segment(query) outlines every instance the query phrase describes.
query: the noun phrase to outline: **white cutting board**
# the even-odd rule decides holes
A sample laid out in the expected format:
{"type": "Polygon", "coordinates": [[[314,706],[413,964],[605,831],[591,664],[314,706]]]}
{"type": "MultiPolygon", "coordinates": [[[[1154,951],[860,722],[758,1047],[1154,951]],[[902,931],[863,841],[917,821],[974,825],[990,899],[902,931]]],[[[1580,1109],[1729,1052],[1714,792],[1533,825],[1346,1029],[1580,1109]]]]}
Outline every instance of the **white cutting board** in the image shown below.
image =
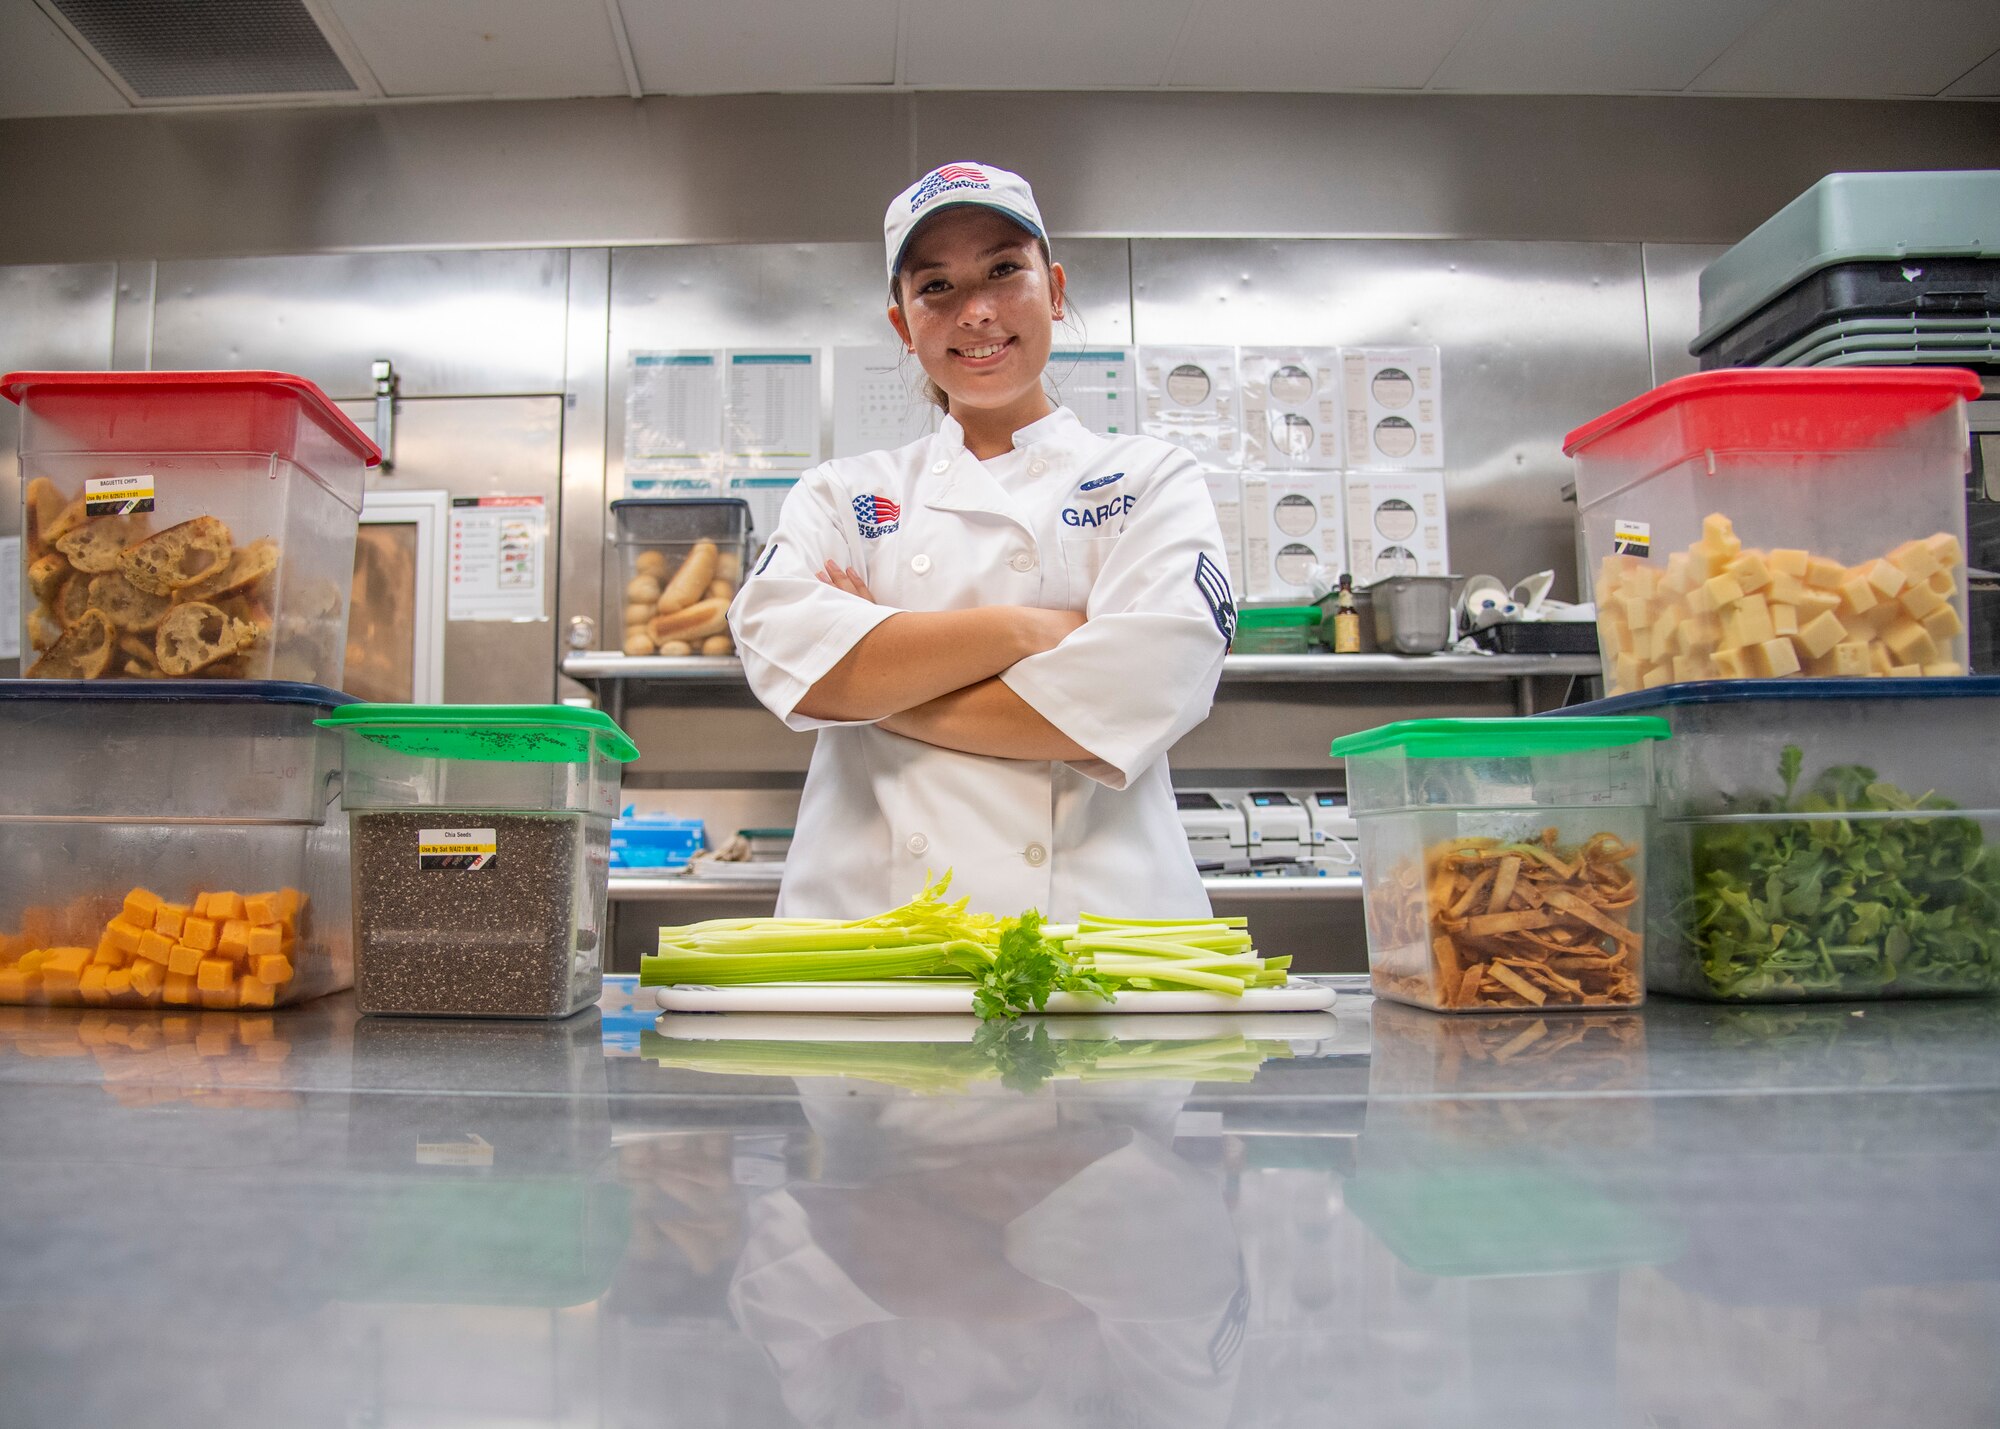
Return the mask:
{"type": "MultiPolygon", "coordinates": [[[[662,1012],[654,1028],[663,1037],[685,1041],[720,1042],[755,1041],[882,1044],[889,1043],[973,1043],[984,1025],[963,1015],[922,1015],[777,1013],[766,1015],[743,1013],[726,1015],[662,1012]]],[[[1291,1042],[1294,1049],[1327,1047],[1344,1030],[1329,1011],[1308,1011],[1249,1016],[1236,1013],[1151,1016],[1126,1013],[1063,1017],[1044,1024],[1052,1040],[1199,1041],[1230,1037],[1291,1042]]]]}
{"type": "MultiPolygon", "coordinates": [[[[897,1014],[973,1014],[975,992],[970,982],[901,980],[771,984],[736,986],[675,985],[657,989],[658,1004],[669,1012],[897,1014]]],[[[1332,985],[1294,978],[1281,987],[1251,988],[1238,997],[1199,991],[1129,991],[1117,994],[1111,1002],[1088,996],[1061,993],[1051,997],[1044,1011],[1050,1015],[1103,1015],[1109,1013],[1247,1013],[1319,1011],[1331,1007],[1336,999],[1332,985]]]]}

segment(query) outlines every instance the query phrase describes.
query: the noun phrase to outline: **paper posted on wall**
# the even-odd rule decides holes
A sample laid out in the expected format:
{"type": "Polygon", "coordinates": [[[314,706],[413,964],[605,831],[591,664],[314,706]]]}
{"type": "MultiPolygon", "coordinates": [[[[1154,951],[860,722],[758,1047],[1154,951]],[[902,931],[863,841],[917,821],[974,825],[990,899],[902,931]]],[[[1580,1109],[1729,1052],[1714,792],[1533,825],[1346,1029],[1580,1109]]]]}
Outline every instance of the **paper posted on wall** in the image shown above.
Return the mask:
{"type": "Polygon", "coordinates": [[[1358,586],[1386,576],[1408,574],[1442,575],[1450,573],[1444,475],[1438,472],[1355,473],[1345,477],[1350,569],[1358,586]]]}
{"type": "Polygon", "coordinates": [[[899,347],[886,344],[835,348],[832,353],[833,397],[832,456],[838,458],[900,448],[935,431],[939,410],[921,394],[922,368],[899,347]]]}
{"type": "Polygon", "coordinates": [[[1061,404],[1069,408],[1087,429],[1105,436],[1136,434],[1140,429],[1133,355],[1128,348],[1060,348],[1052,350],[1046,371],[1061,404]]]}
{"type": "Polygon", "coordinates": [[[1440,354],[1436,347],[1405,348],[1341,348],[1348,468],[1360,470],[1437,470],[1445,467],[1440,354]]]}
{"type": "Polygon", "coordinates": [[[1311,601],[1311,574],[1314,566],[1341,567],[1343,551],[1342,483],[1337,472],[1299,472],[1295,473],[1244,473],[1241,478],[1243,535],[1248,599],[1311,601]]]}
{"type": "Polygon", "coordinates": [[[821,398],[818,349],[757,350],[731,350],[727,355],[727,382],[724,397],[724,451],[727,464],[733,467],[805,469],[819,462],[821,398]]]}
{"type": "Polygon", "coordinates": [[[666,472],[679,468],[713,466],[722,459],[723,353],[711,350],[633,351],[628,354],[625,430],[625,467],[628,475],[666,472]]]}
{"type": "Polygon", "coordinates": [[[1205,463],[1232,467],[1240,462],[1241,449],[1236,354],[1231,346],[1143,347],[1139,355],[1143,432],[1186,448],[1205,463]]]}
{"type": "Polygon", "coordinates": [[[724,484],[727,496],[745,500],[749,507],[754,547],[760,548],[776,530],[784,503],[800,480],[798,473],[778,472],[729,473],[724,484]]]}
{"type": "Polygon", "coordinates": [[[1242,392],[1244,465],[1249,470],[1338,470],[1341,466],[1341,366],[1338,348],[1245,348],[1238,353],[1242,392]]]}
{"type": "Polygon", "coordinates": [[[453,499],[449,534],[448,601],[447,617],[451,621],[537,621],[547,619],[546,590],[547,521],[545,500],[540,496],[490,496],[453,499]]]}
{"type": "Polygon", "coordinates": [[[1239,473],[1232,469],[1210,468],[1203,471],[1204,481],[1218,520],[1225,554],[1225,572],[1232,591],[1239,601],[1246,598],[1241,488],[1239,473]]]}

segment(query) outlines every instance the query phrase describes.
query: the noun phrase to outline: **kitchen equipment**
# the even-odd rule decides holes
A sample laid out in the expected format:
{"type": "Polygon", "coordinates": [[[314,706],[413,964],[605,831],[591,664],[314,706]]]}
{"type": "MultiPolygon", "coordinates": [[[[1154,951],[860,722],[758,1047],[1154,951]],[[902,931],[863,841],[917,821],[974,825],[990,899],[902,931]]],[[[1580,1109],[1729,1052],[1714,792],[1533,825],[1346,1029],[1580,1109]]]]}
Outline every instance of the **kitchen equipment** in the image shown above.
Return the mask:
{"type": "Polygon", "coordinates": [[[0,379],[0,392],[19,404],[24,546],[23,643],[30,678],[134,677],[271,678],[337,687],[341,683],[356,531],[366,468],[380,461],[377,447],[311,383],[286,373],[246,372],[14,372],[0,379]]]}
{"type": "Polygon", "coordinates": [[[1911,321],[2000,317],[2000,171],[1835,173],[1820,180],[1707,267],[1700,276],[1700,332],[1690,349],[1704,369],[1784,363],[1782,352],[1837,324],[1894,317],[1911,321]]]}
{"type": "Polygon", "coordinates": [[[362,1013],[560,1018],[594,1003],[601,989],[610,830],[619,795],[619,765],[638,756],[628,737],[602,712],[561,706],[431,706],[354,704],[319,722],[343,736],[345,773],[342,802],[354,822],[355,998],[362,1013]]]}
{"type": "Polygon", "coordinates": [[[0,839],[0,1002],[259,1010],[318,996],[350,985],[348,820],[339,805],[340,746],[314,722],[349,701],[333,690],[296,684],[212,681],[203,683],[0,681],[0,756],[5,768],[0,839]]]}
{"type": "Polygon", "coordinates": [[[1898,681],[1722,682],[1649,691],[1575,707],[1565,716],[1648,715],[1665,719],[1674,736],[1657,750],[1650,816],[1647,978],[1652,989],[1711,1000],[1768,1001],[1993,993],[2000,985],[2000,677],[1898,681]],[[1798,767],[1787,775],[1787,748],[1797,749],[1798,767]]]}
{"type": "Polygon", "coordinates": [[[1963,674],[1965,667],[1965,401],[1980,393],[1973,373],[1940,368],[1902,370],[1764,370],[1703,373],[1674,380],[1569,434],[1564,449],[1575,458],[1585,556],[1591,573],[1608,691],[1615,693],[1696,679],[1795,674],[1963,674]]]}
{"type": "Polygon", "coordinates": [[[720,599],[725,610],[748,569],[753,532],[749,503],[741,498],[630,498],[611,502],[612,524],[606,553],[602,641],[631,655],[654,655],[662,645],[685,644],[693,649],[673,652],[700,654],[703,641],[727,631],[717,620],[691,630],[692,640],[656,621],[720,599]],[[676,581],[693,583],[686,590],[677,589],[676,581]],[[695,571],[688,564],[699,553],[695,571]],[[698,570],[708,579],[693,580],[698,570]]]}
{"type": "Polygon", "coordinates": [[[1635,1005],[1642,1000],[1647,816],[1653,789],[1651,742],[1669,736],[1666,721],[1646,718],[1590,719],[1409,720],[1335,740],[1330,753],[1346,760],[1346,789],[1361,830],[1361,866],[1372,986],[1380,996],[1446,1011],[1635,1005]]]}
{"type": "Polygon", "coordinates": [[[1177,811],[1198,868],[1205,872],[1221,872],[1232,860],[1246,859],[1249,840],[1247,824],[1239,802],[1207,790],[1175,790],[1177,811]]]}
{"type": "Polygon", "coordinates": [[[1248,849],[1252,863],[1261,865],[1297,863],[1311,858],[1323,842],[1304,803],[1285,790],[1246,790],[1241,801],[1248,832],[1248,849]]]}
{"type": "Polygon", "coordinates": [[[1445,650],[1453,638],[1453,596],[1460,577],[1447,575],[1397,575],[1377,580],[1369,586],[1377,641],[1381,649],[1402,654],[1427,654],[1445,650]]]}

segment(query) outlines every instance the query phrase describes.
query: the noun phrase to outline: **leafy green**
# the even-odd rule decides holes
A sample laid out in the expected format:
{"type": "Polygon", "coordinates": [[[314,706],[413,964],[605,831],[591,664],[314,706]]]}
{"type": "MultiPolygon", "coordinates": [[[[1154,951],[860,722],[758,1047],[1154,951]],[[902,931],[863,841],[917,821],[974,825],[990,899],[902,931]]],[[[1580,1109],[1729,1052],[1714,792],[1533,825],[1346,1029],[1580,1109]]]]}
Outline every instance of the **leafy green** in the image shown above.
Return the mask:
{"type": "Polygon", "coordinates": [[[1933,792],[1913,796],[1860,765],[1830,766],[1801,793],[1802,750],[1787,745],[1779,762],[1783,794],[1735,801],[1726,820],[1696,826],[1692,842],[1694,892],[1680,915],[1694,942],[1708,986],[1724,998],[1761,999],[1993,992],[2000,989],[2000,861],[1973,818],[1923,816],[1958,808],[1933,792]]]}
{"type": "Polygon", "coordinates": [[[1112,988],[1104,978],[1081,970],[1059,945],[1042,936],[1045,923],[1038,911],[1030,909],[1018,918],[1004,921],[993,962],[978,974],[974,998],[976,1011],[983,1020],[1012,1019],[1024,1012],[1045,1010],[1049,997],[1056,991],[1083,993],[1111,1000],[1112,988]]]}

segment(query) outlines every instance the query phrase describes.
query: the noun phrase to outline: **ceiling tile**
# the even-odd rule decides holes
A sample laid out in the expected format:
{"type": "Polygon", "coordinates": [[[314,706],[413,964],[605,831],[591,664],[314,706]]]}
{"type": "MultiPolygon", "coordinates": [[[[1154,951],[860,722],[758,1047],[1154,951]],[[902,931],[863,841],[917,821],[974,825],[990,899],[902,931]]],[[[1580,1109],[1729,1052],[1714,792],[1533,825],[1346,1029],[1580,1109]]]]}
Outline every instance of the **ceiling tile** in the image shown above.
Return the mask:
{"type": "Polygon", "coordinates": [[[603,0],[427,0],[421,5],[402,0],[328,0],[327,6],[390,98],[473,94],[507,99],[625,94],[627,88],[603,0]]]}
{"type": "Polygon", "coordinates": [[[894,80],[898,0],[717,0],[693,5],[684,0],[620,0],[643,87],[650,93],[757,93],[845,85],[890,85],[894,80]]]}
{"type": "Polygon", "coordinates": [[[1491,93],[1587,93],[1678,92],[1694,79],[1777,0],[1679,0],[1667,5],[1658,0],[1497,0],[1473,24],[1432,77],[1430,88],[1491,93]]]}
{"type": "Polygon", "coordinates": [[[35,117],[128,111],[131,106],[74,42],[30,0],[0,0],[0,117],[35,117]]]}
{"type": "Polygon", "coordinates": [[[1189,0],[1095,0],[1079,5],[1070,0],[1017,0],[997,5],[988,0],[928,0],[910,9],[903,79],[911,85],[980,89],[1055,89],[1156,85],[1162,83],[1189,0]]]}
{"type": "Polygon", "coordinates": [[[1964,75],[1943,92],[1947,95],[1955,97],[2000,97],[2000,52],[1996,52],[1964,75]]]}
{"type": "Polygon", "coordinates": [[[1989,0],[1817,0],[1782,0],[1691,84],[1693,92],[1832,97],[1933,96],[1960,77],[1969,58],[2000,48],[2000,5],[1989,0]]]}
{"type": "Polygon", "coordinates": [[[1200,0],[1175,62],[1170,82],[1177,85],[1252,90],[1317,91],[1368,89],[1416,89],[1424,86],[1487,0],[1416,0],[1389,6],[1377,0],[1200,0]]]}

